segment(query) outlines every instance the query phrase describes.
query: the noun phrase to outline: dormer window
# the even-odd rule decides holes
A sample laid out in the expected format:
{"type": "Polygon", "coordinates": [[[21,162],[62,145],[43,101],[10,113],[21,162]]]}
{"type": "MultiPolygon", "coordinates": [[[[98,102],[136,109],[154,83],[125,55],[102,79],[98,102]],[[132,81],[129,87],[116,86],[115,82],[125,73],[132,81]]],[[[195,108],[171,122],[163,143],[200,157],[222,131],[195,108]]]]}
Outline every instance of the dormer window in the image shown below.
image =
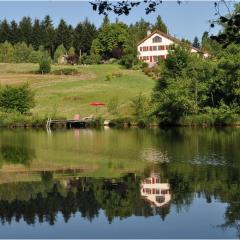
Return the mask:
{"type": "Polygon", "coordinates": [[[159,36],[155,36],[152,40],[153,43],[157,43],[162,42],[162,38],[159,36]]]}

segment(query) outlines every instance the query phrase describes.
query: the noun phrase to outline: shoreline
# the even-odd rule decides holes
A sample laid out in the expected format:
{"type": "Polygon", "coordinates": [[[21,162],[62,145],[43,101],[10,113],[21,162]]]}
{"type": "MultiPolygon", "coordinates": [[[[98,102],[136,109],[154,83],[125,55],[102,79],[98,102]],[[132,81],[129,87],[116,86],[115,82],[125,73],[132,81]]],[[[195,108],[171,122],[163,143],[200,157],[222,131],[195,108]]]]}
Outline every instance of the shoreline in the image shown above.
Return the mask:
{"type": "Polygon", "coordinates": [[[0,125],[0,129],[53,129],[51,130],[60,129],[94,129],[108,127],[114,129],[127,129],[134,128],[145,129],[158,128],[162,129],[171,128],[217,128],[232,127],[236,128],[240,127],[240,123],[217,124],[208,124],[204,123],[192,124],[161,124],[155,123],[145,124],[133,122],[125,122],[117,123],[117,124],[113,121],[109,121],[109,124],[100,123],[95,121],[92,122],[85,125],[87,126],[76,127],[72,126],[73,127],[67,127],[61,124],[55,124],[49,128],[46,128],[46,122],[38,124],[32,123],[17,123],[5,125],[0,125]]]}

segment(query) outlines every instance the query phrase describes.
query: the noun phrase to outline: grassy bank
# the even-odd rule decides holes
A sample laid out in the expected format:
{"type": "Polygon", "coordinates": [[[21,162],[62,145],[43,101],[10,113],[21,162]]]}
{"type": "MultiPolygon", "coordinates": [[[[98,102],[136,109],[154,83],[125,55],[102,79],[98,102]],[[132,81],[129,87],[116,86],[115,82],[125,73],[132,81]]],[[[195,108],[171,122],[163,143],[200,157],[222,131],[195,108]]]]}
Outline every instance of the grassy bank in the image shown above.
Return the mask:
{"type": "MultiPolygon", "coordinates": [[[[110,125],[115,127],[134,126],[145,127],[158,125],[159,121],[155,118],[137,118],[133,116],[132,100],[137,97],[141,93],[143,97],[150,98],[152,90],[155,85],[155,81],[151,77],[147,76],[140,70],[127,70],[116,64],[81,66],[53,65],[51,73],[45,75],[37,74],[38,64],[6,64],[0,63],[0,83],[2,86],[7,85],[18,85],[28,83],[30,88],[35,94],[35,100],[36,104],[29,115],[22,115],[16,112],[8,113],[0,112],[0,126],[25,127],[38,127],[45,126],[47,118],[70,119],[77,113],[81,117],[92,116],[97,119],[93,126],[102,124],[104,119],[110,120],[110,125]],[[105,103],[105,106],[98,107],[97,112],[95,107],[90,106],[91,101],[100,101],[105,103]],[[110,104],[115,105],[117,100],[117,112],[114,113],[108,109],[110,104]]],[[[184,126],[204,126],[227,125],[240,125],[240,116],[224,114],[219,113],[219,117],[215,114],[206,114],[182,117],[177,125],[184,126]]]]}
{"type": "MultiPolygon", "coordinates": [[[[130,104],[131,100],[141,92],[146,96],[150,96],[155,81],[148,77],[140,71],[136,70],[127,70],[123,69],[118,65],[102,65],[80,66],[52,66],[52,73],[44,75],[34,73],[38,70],[38,64],[0,64],[0,81],[1,85],[13,85],[22,84],[27,82],[35,94],[36,105],[31,111],[35,118],[41,119],[56,116],[68,118],[72,118],[76,113],[83,117],[93,115],[96,117],[113,118],[114,116],[109,113],[107,106],[114,98],[118,98],[118,102],[119,106],[118,115],[122,117],[130,116],[131,112],[130,104]],[[75,73],[72,75],[59,74],[59,70],[65,68],[72,68],[76,69],[75,73]],[[88,105],[93,101],[101,101],[107,105],[98,108],[97,113],[95,107],[88,105]]],[[[25,121],[32,120],[28,116],[25,121]]]]}

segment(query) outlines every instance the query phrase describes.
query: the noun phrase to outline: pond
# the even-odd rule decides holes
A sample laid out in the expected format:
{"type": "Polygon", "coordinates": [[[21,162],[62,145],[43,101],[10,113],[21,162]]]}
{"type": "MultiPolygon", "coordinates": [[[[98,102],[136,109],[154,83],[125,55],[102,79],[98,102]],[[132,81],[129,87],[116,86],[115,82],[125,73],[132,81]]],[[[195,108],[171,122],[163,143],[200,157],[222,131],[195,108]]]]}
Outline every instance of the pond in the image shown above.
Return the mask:
{"type": "Polygon", "coordinates": [[[163,129],[107,129],[84,129],[47,131],[41,130],[0,130],[0,238],[158,238],[240,238],[240,128],[200,129],[181,128],[163,129]]]}

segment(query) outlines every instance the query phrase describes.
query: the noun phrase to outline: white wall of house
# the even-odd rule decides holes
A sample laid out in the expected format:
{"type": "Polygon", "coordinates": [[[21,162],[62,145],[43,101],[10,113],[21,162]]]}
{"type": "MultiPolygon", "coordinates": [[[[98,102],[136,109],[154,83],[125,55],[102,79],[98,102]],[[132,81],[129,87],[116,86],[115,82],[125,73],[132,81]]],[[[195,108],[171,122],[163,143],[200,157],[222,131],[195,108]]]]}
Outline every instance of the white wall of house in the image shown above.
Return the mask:
{"type": "Polygon", "coordinates": [[[169,46],[174,44],[175,43],[171,40],[157,33],[155,33],[140,44],[139,44],[137,48],[138,52],[139,56],[138,54],[139,59],[145,62],[149,63],[153,63],[157,61],[156,57],[154,56],[157,56],[162,59],[165,59],[168,54],[168,52],[169,46]],[[157,36],[158,36],[163,40],[160,42],[153,42],[153,39],[157,36]]]}
{"type": "MultiPolygon", "coordinates": [[[[156,64],[156,61],[157,63],[159,59],[166,59],[168,54],[169,54],[169,50],[171,47],[171,45],[178,44],[172,40],[172,37],[169,38],[162,35],[160,33],[156,32],[157,33],[152,34],[137,46],[139,60],[143,61],[149,64],[150,66],[156,64]],[[153,40],[156,36],[160,37],[162,41],[158,42],[154,42],[153,40]]],[[[198,53],[199,51],[195,48],[191,48],[191,52],[194,53],[198,53]]]]}

